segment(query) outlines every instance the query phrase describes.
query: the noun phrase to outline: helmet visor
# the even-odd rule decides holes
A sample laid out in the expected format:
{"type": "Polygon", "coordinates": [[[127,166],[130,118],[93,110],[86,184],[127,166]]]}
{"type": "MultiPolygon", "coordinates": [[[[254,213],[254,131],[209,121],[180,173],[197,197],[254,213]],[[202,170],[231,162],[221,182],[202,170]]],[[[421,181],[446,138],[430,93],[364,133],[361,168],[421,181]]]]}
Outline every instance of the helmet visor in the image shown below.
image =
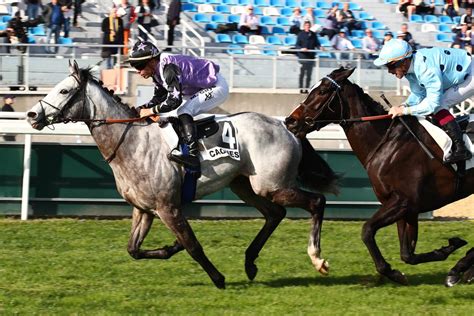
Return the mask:
{"type": "Polygon", "coordinates": [[[388,69],[392,70],[399,67],[402,63],[403,63],[404,59],[400,59],[402,60],[395,61],[388,63],[385,65],[388,69]]]}
{"type": "Polygon", "coordinates": [[[151,59],[148,59],[144,60],[131,60],[130,63],[131,66],[140,71],[141,70],[142,70],[147,66],[148,62],[151,59]]]}

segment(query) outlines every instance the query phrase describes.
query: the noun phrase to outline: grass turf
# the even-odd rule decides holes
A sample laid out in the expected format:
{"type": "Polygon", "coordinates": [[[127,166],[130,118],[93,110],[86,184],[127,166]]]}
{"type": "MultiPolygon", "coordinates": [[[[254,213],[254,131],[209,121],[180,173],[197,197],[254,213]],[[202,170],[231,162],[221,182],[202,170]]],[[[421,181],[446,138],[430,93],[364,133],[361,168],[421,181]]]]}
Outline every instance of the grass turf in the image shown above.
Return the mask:
{"type": "MultiPolygon", "coordinates": [[[[368,252],[360,239],[362,222],[324,222],[322,239],[323,257],[330,261],[330,276],[322,277],[314,270],[306,253],[309,220],[285,220],[271,237],[257,261],[259,272],[254,282],[247,280],[244,270],[244,254],[246,248],[263,224],[262,220],[204,221],[190,221],[209,258],[226,277],[227,290],[218,290],[212,284],[206,273],[184,251],[167,260],[134,260],[125,252],[131,220],[74,220],[70,219],[21,221],[0,219],[0,314],[190,314],[194,315],[285,314],[444,314],[471,315],[474,307],[474,285],[459,285],[450,289],[444,287],[443,282],[447,272],[471,246],[465,246],[445,261],[412,266],[402,263],[399,258],[398,239],[395,226],[381,230],[376,237],[382,252],[393,267],[405,272],[410,282],[410,286],[400,286],[378,277],[368,252]]],[[[417,252],[427,252],[447,244],[447,239],[456,235],[474,243],[474,222],[421,222],[417,252]]],[[[172,244],[174,238],[163,225],[157,221],[144,244],[144,248],[155,248],[172,244]]]]}

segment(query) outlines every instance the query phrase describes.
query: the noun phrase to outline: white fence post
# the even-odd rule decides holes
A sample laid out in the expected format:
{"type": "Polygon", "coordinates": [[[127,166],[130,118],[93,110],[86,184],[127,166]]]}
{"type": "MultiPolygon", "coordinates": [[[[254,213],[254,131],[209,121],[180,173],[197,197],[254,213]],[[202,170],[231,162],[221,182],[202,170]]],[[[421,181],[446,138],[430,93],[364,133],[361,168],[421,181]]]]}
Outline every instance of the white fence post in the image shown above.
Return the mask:
{"type": "Polygon", "coordinates": [[[31,159],[31,151],[32,137],[30,133],[25,135],[24,155],[23,170],[24,168],[23,175],[22,191],[21,214],[21,220],[28,220],[29,192],[30,177],[31,159]]]}

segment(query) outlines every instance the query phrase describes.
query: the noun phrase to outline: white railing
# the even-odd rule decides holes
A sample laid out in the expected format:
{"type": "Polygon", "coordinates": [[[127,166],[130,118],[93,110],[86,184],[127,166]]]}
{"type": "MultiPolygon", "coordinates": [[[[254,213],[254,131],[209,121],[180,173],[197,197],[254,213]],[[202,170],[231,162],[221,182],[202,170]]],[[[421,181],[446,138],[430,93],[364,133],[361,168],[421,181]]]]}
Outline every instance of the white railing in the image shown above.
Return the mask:
{"type": "Polygon", "coordinates": [[[182,19],[180,22],[181,26],[182,40],[182,52],[185,54],[191,54],[195,56],[199,56],[204,57],[205,55],[205,42],[203,37],[186,21],[182,19]],[[199,50],[199,53],[196,53],[195,50],[199,50]],[[188,34],[191,33],[194,37],[188,34]]]}

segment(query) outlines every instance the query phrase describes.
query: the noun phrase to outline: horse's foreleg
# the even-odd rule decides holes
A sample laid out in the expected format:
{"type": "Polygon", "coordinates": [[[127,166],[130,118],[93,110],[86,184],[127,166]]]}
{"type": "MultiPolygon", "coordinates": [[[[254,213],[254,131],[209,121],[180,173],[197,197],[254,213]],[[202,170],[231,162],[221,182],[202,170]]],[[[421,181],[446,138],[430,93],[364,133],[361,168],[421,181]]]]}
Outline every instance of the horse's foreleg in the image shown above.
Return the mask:
{"type": "Polygon", "coordinates": [[[257,235],[247,249],[245,255],[245,270],[247,275],[250,280],[254,279],[258,271],[255,261],[258,257],[259,253],[273,232],[280,223],[286,214],[285,208],[255,194],[251,186],[248,178],[244,177],[237,177],[230,185],[231,190],[249,205],[253,206],[259,210],[265,217],[265,223],[257,235]]]}
{"type": "Polygon", "coordinates": [[[451,287],[458,283],[461,279],[463,275],[465,280],[468,284],[474,280],[474,248],[471,248],[462,259],[459,260],[456,264],[449,272],[447,277],[445,281],[445,286],[451,287]]]}
{"type": "Polygon", "coordinates": [[[384,203],[380,209],[363,225],[362,234],[362,239],[370,253],[376,266],[377,271],[381,274],[398,283],[406,285],[408,282],[405,276],[397,270],[392,270],[391,266],[384,258],[379,249],[375,240],[375,235],[378,230],[404,218],[408,208],[407,202],[396,193],[394,193],[391,199],[384,203]]]}
{"type": "Polygon", "coordinates": [[[178,208],[169,207],[171,208],[156,210],[161,219],[170,230],[174,233],[177,238],[178,243],[184,247],[194,260],[200,264],[202,268],[206,271],[216,287],[223,289],[225,286],[225,278],[215,267],[209,260],[205,254],[202,247],[194,234],[194,233],[189,224],[178,208]]]}
{"type": "Polygon", "coordinates": [[[324,195],[304,191],[296,188],[290,189],[282,189],[272,193],[272,201],[283,206],[297,207],[302,208],[309,212],[312,217],[312,228],[310,233],[307,251],[316,270],[324,275],[328,274],[329,266],[328,262],[322,258],[320,258],[321,248],[320,242],[322,225],[326,200],[324,195]]]}
{"type": "Polygon", "coordinates": [[[418,236],[418,214],[414,215],[410,215],[406,222],[405,220],[397,222],[400,241],[400,249],[401,259],[406,263],[413,265],[428,262],[439,261],[443,261],[452,253],[459,248],[467,244],[467,242],[459,238],[455,237],[449,239],[449,245],[426,253],[419,254],[415,254],[415,250],[418,236]]]}
{"type": "Polygon", "coordinates": [[[165,246],[165,247],[153,250],[141,250],[140,248],[152,225],[154,217],[154,215],[135,208],[134,207],[132,218],[132,226],[127,250],[132,257],[136,259],[167,259],[184,248],[176,241],[173,246],[165,246]]]}

